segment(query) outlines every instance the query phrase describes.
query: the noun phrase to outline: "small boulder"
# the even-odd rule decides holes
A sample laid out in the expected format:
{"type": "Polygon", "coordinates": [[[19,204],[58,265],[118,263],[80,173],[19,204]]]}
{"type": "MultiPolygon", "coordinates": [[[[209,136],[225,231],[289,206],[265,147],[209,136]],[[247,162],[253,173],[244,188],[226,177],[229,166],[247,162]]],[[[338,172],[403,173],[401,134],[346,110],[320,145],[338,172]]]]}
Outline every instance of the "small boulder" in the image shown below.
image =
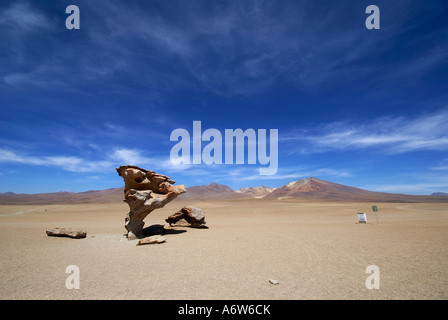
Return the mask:
{"type": "Polygon", "coordinates": [[[46,234],[49,236],[66,237],[74,238],[76,239],[85,238],[87,234],[85,231],[77,230],[69,228],[53,228],[55,229],[46,230],[46,234]]]}
{"type": "Polygon", "coordinates": [[[172,226],[180,220],[183,219],[192,227],[200,228],[204,228],[206,223],[205,220],[205,212],[201,209],[197,207],[191,206],[185,206],[177,212],[169,216],[165,221],[172,226]]]}
{"type": "Polygon", "coordinates": [[[166,242],[167,238],[162,236],[156,235],[157,236],[152,236],[147,238],[141,239],[140,239],[136,245],[138,246],[141,245],[152,244],[156,244],[166,242]]]}

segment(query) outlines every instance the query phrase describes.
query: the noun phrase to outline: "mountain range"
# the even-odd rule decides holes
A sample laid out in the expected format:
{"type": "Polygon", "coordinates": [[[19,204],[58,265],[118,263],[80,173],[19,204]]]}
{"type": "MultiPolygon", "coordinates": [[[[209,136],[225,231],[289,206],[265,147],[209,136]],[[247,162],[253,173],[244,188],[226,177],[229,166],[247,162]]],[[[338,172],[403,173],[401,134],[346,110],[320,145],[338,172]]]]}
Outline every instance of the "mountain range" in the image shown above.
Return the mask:
{"type": "Polygon", "coordinates": [[[448,196],[448,193],[442,192],[434,192],[436,193],[432,193],[431,196],[448,196]]]}
{"type": "MultiPolygon", "coordinates": [[[[250,199],[265,200],[263,199],[278,200],[315,201],[355,201],[378,202],[448,202],[447,194],[442,192],[429,195],[413,195],[390,193],[375,192],[362,189],[326,181],[312,177],[291,182],[279,188],[272,188],[263,186],[251,188],[242,188],[236,191],[225,185],[214,183],[208,185],[204,185],[188,187],[186,193],[179,196],[175,201],[239,200],[250,199]]],[[[64,192],[33,194],[17,194],[9,192],[4,193],[0,193],[0,204],[6,205],[15,204],[51,204],[74,203],[94,203],[117,202],[122,201],[123,197],[123,188],[112,188],[112,189],[89,191],[76,193],[72,192],[64,192]]]]}

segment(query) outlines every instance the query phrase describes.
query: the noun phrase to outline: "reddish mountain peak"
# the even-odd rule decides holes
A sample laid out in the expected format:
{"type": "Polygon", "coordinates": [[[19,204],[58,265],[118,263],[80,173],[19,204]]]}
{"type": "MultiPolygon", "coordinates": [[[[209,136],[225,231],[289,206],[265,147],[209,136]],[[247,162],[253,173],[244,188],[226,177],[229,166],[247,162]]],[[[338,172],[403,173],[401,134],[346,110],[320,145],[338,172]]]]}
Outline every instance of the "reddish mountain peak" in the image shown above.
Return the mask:
{"type": "Polygon", "coordinates": [[[224,185],[221,185],[215,182],[210,183],[208,186],[211,187],[215,187],[213,188],[222,186],[224,185]]]}
{"type": "Polygon", "coordinates": [[[229,186],[216,183],[217,182],[210,183],[208,187],[212,188],[214,190],[222,192],[234,192],[234,190],[229,187],[229,186]]]}
{"type": "Polygon", "coordinates": [[[215,182],[214,182],[207,185],[194,186],[187,188],[187,192],[194,193],[202,194],[209,193],[232,193],[235,191],[226,185],[222,185],[215,182]]]}
{"type": "Polygon", "coordinates": [[[324,191],[325,189],[330,183],[313,177],[309,177],[311,178],[300,179],[302,180],[293,181],[284,186],[283,188],[296,191],[299,192],[315,192],[324,191]]]}

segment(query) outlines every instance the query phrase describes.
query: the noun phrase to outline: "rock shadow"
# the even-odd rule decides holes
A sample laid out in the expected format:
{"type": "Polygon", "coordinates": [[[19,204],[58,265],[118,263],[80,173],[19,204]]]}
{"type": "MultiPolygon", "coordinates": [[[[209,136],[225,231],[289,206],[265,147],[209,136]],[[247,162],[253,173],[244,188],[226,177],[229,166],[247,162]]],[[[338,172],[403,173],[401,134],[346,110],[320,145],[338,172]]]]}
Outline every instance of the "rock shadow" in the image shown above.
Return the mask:
{"type": "Polygon", "coordinates": [[[165,229],[164,225],[156,224],[155,224],[142,229],[144,237],[147,237],[157,235],[177,234],[183,233],[187,231],[185,230],[169,229],[165,229]]]}

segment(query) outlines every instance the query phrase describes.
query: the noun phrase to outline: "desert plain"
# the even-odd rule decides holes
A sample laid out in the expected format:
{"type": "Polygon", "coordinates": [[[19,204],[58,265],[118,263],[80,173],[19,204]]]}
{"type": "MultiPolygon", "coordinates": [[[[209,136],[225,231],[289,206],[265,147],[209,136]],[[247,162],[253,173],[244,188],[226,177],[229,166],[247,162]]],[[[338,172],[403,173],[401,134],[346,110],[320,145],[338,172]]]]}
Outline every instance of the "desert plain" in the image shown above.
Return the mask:
{"type": "Polygon", "coordinates": [[[145,218],[145,227],[164,224],[166,243],[136,246],[137,241],[125,238],[124,220],[129,208],[124,202],[107,203],[36,205],[0,205],[0,299],[224,299],[266,299],[270,300],[309,299],[448,299],[448,203],[374,203],[378,208],[377,219],[369,202],[307,202],[265,199],[185,202],[178,199],[155,211],[145,218]],[[206,212],[207,229],[183,227],[171,227],[163,220],[185,204],[198,206],[206,212]],[[48,237],[45,230],[55,227],[71,227],[85,230],[88,236],[83,239],[48,237]],[[68,289],[66,267],[73,264],[79,268],[80,289],[68,289]],[[379,271],[379,289],[368,289],[366,267],[376,265],[379,271]],[[368,224],[358,224],[357,212],[367,212],[368,224]],[[269,279],[277,280],[278,284],[270,284],[269,279]]]}

